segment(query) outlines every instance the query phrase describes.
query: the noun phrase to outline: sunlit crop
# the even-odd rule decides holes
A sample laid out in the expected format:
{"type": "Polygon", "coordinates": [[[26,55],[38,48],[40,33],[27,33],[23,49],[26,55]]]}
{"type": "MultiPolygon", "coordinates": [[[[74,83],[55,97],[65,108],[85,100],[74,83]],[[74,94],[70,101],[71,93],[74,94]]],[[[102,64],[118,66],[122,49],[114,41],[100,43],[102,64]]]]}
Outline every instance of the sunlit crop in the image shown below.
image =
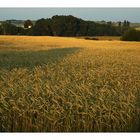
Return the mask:
{"type": "MultiPolygon", "coordinates": [[[[7,51],[12,52],[13,51],[17,53],[32,51],[25,63],[19,60],[23,54],[17,56],[17,62],[15,58],[14,67],[10,67],[10,68],[0,64],[0,131],[17,132],[34,132],[32,131],[41,132],[105,132],[140,131],[140,51],[140,43],[132,42],[134,43],[117,41],[95,41],[71,38],[47,37],[10,37],[0,36],[0,55],[7,51]],[[47,50],[56,48],[59,50],[67,48],[70,53],[63,52],[65,57],[60,56],[56,59],[52,59],[56,56],[57,52],[51,54],[53,57],[48,57],[47,50]],[[38,52],[38,54],[40,50],[46,52],[46,57],[43,53],[44,58],[36,57],[34,59],[40,59],[36,66],[36,61],[32,59],[33,53],[38,52]],[[26,63],[30,62],[31,66],[26,64],[26,63]],[[22,65],[19,68],[18,64],[22,65]],[[45,63],[44,61],[48,62],[50,63],[45,63]]],[[[5,62],[11,61],[7,65],[12,63],[10,54],[5,53],[4,58],[0,57],[5,62]]],[[[27,54],[24,56],[28,57],[27,54]]]]}

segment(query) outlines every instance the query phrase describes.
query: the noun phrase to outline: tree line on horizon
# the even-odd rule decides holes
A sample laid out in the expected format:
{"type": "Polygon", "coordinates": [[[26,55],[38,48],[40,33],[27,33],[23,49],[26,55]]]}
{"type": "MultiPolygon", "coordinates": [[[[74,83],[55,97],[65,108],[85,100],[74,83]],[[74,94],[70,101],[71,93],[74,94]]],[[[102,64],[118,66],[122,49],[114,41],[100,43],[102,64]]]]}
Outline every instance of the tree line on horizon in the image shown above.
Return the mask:
{"type": "Polygon", "coordinates": [[[29,20],[25,21],[24,25],[24,29],[23,27],[18,27],[14,25],[9,22],[3,22],[0,26],[0,35],[24,35],[43,36],[121,36],[124,32],[130,28],[130,22],[125,20],[124,22],[118,22],[118,25],[116,26],[111,23],[113,22],[109,22],[103,23],[103,24],[92,21],[86,21],[79,18],[75,17],[71,15],[67,16],[60,16],[56,15],[51,18],[44,19],[44,18],[37,20],[33,26],[33,23],[29,20]]]}

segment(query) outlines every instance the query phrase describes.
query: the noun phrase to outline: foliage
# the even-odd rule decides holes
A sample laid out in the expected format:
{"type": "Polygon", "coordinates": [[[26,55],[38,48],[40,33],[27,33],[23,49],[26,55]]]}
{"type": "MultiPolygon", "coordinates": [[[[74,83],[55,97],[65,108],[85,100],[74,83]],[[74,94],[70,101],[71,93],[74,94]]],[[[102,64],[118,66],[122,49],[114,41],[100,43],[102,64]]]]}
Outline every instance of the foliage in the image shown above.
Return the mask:
{"type": "Polygon", "coordinates": [[[86,40],[100,40],[98,38],[90,37],[85,37],[86,40]]]}
{"type": "Polygon", "coordinates": [[[21,35],[25,34],[25,30],[21,27],[16,27],[16,26],[12,24],[7,22],[3,22],[1,26],[0,27],[0,34],[3,35],[21,35]]]}
{"type": "Polygon", "coordinates": [[[140,41],[140,31],[133,29],[129,29],[131,30],[127,30],[124,34],[123,33],[122,40],[127,41],[140,41]]]}
{"type": "Polygon", "coordinates": [[[3,22],[5,23],[2,23],[1,28],[2,26],[2,31],[4,35],[16,35],[18,32],[17,27],[7,22],[3,22]]]}
{"type": "Polygon", "coordinates": [[[3,34],[3,30],[1,24],[0,26],[0,35],[2,35],[3,34]]]}
{"type": "Polygon", "coordinates": [[[103,35],[120,35],[119,30],[115,27],[110,24],[102,24],[96,23],[92,21],[85,21],[81,19],[79,19],[70,15],[71,16],[56,16],[58,15],[54,16],[50,19],[41,19],[37,21],[34,28],[33,27],[34,32],[33,35],[45,35],[62,36],[86,36],[103,35]]]}
{"type": "Polygon", "coordinates": [[[27,30],[21,29],[23,31],[19,32],[17,31],[19,27],[17,27],[7,22],[5,26],[4,27],[3,34],[16,34],[16,35],[20,34],[25,35],[44,36],[119,36],[123,34],[123,32],[129,28],[129,24],[131,24],[127,21],[124,21],[123,26],[119,25],[120,26],[116,26],[111,22],[107,22],[99,23],[92,21],[86,21],[78,18],[71,15],[67,16],[60,16],[56,15],[51,18],[45,19],[43,18],[36,21],[34,27],[32,21],[30,20],[26,20],[24,23],[24,27],[27,30]],[[33,28],[31,28],[29,30],[29,26],[33,28]]]}
{"type": "Polygon", "coordinates": [[[36,22],[36,23],[34,27],[33,28],[33,33],[32,31],[33,35],[39,35],[37,36],[46,35],[52,35],[52,30],[51,32],[50,26],[45,19],[41,19],[37,21],[36,22]]]}

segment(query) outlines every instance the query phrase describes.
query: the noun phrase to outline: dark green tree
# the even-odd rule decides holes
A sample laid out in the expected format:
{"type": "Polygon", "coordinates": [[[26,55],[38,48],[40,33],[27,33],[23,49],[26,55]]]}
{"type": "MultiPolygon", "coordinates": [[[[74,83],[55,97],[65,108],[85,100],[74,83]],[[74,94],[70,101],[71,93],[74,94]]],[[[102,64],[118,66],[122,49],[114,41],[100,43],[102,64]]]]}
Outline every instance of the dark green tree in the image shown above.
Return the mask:
{"type": "Polygon", "coordinates": [[[0,26],[0,35],[3,35],[3,29],[1,25],[0,26]]]}
{"type": "Polygon", "coordinates": [[[110,21],[106,23],[109,25],[112,25],[112,22],[110,21]]]}
{"type": "Polygon", "coordinates": [[[140,31],[134,29],[130,29],[125,32],[124,33],[121,39],[125,41],[140,41],[140,31]]]}
{"type": "Polygon", "coordinates": [[[1,29],[1,33],[6,34],[26,35],[47,36],[45,35],[52,36],[101,36],[105,35],[110,36],[122,35],[124,32],[130,28],[129,25],[130,24],[129,22],[125,20],[123,23],[123,25],[119,24],[119,26],[113,26],[115,25],[111,23],[113,22],[102,22],[98,23],[93,21],[86,21],[79,18],[77,18],[71,15],[67,16],[63,16],[63,15],[60,16],[56,15],[49,19],[40,19],[36,21],[34,27],[30,20],[26,20],[24,23],[24,28],[18,27],[16,27],[16,26],[6,22],[4,22],[1,29]],[[31,28],[28,27],[33,27],[31,28]]]}
{"type": "Polygon", "coordinates": [[[39,36],[52,35],[53,35],[52,32],[49,22],[50,21],[46,22],[48,21],[44,19],[41,19],[37,21],[34,26],[32,31],[33,35],[39,36]]]}
{"type": "Polygon", "coordinates": [[[123,26],[124,27],[130,27],[130,22],[125,20],[124,19],[123,26]]]}
{"type": "Polygon", "coordinates": [[[124,20],[123,25],[123,27],[126,27],[127,26],[127,22],[128,21],[124,20]]]}
{"type": "Polygon", "coordinates": [[[130,27],[130,22],[128,20],[126,23],[127,28],[128,27],[130,27]]]}
{"type": "Polygon", "coordinates": [[[5,22],[3,22],[1,26],[3,31],[3,34],[6,35],[17,35],[18,33],[18,29],[15,25],[5,22]]]}
{"type": "Polygon", "coordinates": [[[121,27],[122,24],[120,20],[118,23],[119,28],[120,27],[121,27]]]}

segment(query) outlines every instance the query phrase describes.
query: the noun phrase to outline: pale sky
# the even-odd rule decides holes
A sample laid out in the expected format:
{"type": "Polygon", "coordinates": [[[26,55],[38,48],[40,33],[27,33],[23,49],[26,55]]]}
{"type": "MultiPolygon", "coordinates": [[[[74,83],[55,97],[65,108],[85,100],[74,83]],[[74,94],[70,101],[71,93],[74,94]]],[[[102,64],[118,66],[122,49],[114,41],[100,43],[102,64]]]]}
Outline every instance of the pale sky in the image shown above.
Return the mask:
{"type": "Polygon", "coordinates": [[[53,16],[54,15],[72,15],[85,20],[102,21],[100,20],[111,21],[119,21],[128,20],[131,22],[140,22],[140,8],[0,8],[0,20],[5,20],[12,19],[23,20],[30,19],[34,20],[42,18],[49,18],[53,16]]]}

